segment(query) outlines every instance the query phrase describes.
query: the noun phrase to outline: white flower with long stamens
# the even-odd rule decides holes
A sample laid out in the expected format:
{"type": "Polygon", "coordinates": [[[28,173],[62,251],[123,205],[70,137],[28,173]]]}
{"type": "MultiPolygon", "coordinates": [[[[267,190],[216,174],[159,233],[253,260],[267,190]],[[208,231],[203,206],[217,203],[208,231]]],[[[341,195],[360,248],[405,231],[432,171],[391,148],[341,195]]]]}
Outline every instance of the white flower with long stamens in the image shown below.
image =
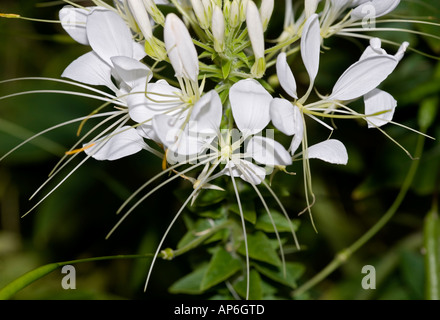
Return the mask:
{"type": "Polygon", "coordinates": [[[307,19],[312,16],[316,12],[318,5],[320,1],[321,0],[304,0],[305,4],[305,11],[306,19],[307,19]]]}
{"type": "Polygon", "coordinates": [[[63,72],[62,77],[66,77],[84,83],[94,85],[104,85],[116,92],[119,90],[111,80],[113,65],[111,58],[119,56],[140,60],[146,55],[141,45],[133,41],[130,30],[123,20],[115,13],[111,11],[94,9],[87,17],[85,32],[87,40],[93,51],[87,53],[72,62],[63,72]]]}

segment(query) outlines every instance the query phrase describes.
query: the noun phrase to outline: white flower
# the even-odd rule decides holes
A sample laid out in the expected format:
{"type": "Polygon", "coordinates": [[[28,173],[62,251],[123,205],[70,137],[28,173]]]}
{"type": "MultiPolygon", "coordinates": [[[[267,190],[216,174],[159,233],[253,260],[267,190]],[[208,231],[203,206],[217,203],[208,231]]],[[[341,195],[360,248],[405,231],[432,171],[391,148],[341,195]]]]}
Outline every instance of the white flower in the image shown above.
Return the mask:
{"type": "Polygon", "coordinates": [[[66,77],[84,83],[94,85],[104,85],[118,93],[118,89],[111,80],[113,65],[112,58],[120,56],[137,60],[141,60],[146,55],[143,46],[133,41],[130,30],[123,20],[115,13],[111,11],[97,9],[90,12],[86,17],[86,28],[83,30],[75,30],[85,32],[81,37],[77,31],[75,37],[79,37],[84,40],[86,35],[87,42],[93,50],[85,54],[74,61],[64,70],[62,77],[66,77]]]}
{"type": "Polygon", "coordinates": [[[306,19],[307,19],[314,14],[315,14],[317,7],[320,1],[321,0],[304,0],[305,4],[305,11],[306,19]]]}

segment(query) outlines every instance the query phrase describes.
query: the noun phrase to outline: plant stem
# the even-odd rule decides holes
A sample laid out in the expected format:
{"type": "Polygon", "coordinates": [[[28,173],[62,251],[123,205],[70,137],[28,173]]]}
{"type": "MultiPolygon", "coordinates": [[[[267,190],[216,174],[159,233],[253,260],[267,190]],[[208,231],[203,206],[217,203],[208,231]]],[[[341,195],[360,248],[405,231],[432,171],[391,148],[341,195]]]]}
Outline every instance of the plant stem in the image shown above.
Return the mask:
{"type": "Polygon", "coordinates": [[[419,159],[422,153],[425,139],[423,135],[419,135],[416,148],[415,158],[412,162],[399,193],[391,206],[388,210],[376,224],[371,227],[368,231],[350,246],[348,248],[341,250],[327,266],[317,274],[293,292],[293,297],[298,297],[320,282],[338,268],[354,254],[359,249],[378,233],[392,218],[403,201],[412,183],[419,164],[419,159]]]}

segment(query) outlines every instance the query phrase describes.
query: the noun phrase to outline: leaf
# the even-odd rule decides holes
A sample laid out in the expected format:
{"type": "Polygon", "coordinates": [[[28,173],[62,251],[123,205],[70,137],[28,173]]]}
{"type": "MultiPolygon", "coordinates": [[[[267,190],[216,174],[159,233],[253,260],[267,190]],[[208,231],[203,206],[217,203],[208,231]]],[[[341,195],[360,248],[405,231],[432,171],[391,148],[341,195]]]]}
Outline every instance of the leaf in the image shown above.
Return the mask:
{"type": "Polygon", "coordinates": [[[297,280],[301,277],[305,270],[305,266],[299,263],[290,262],[286,262],[286,276],[284,276],[283,269],[281,268],[276,269],[267,267],[259,264],[255,264],[254,266],[260,273],[274,281],[288,286],[293,289],[297,288],[297,280]]]}
{"type": "Polygon", "coordinates": [[[222,74],[224,79],[227,79],[231,70],[232,65],[232,61],[230,60],[226,60],[228,61],[222,61],[222,74]]]}
{"type": "MultiPolygon", "coordinates": [[[[204,219],[200,219],[195,223],[194,227],[189,230],[182,238],[177,245],[177,249],[179,249],[201,237],[205,235],[218,225],[222,223],[222,221],[220,221],[214,226],[210,220],[204,219]]],[[[223,239],[226,229],[222,229],[217,232],[213,234],[208,238],[203,243],[208,243],[219,240],[223,239]]]]}
{"type": "MultiPolygon", "coordinates": [[[[256,270],[251,270],[250,272],[249,295],[249,300],[261,300],[263,296],[263,291],[262,282],[261,278],[259,274],[256,270]]],[[[245,276],[241,280],[234,284],[234,288],[239,295],[244,298],[246,298],[247,285],[247,281],[245,276]]]]}
{"type": "Polygon", "coordinates": [[[401,266],[401,270],[404,283],[411,289],[412,298],[419,300],[424,298],[424,281],[425,277],[424,270],[423,257],[419,254],[409,251],[403,251],[401,258],[402,259],[401,266]]]}
{"type": "Polygon", "coordinates": [[[232,255],[223,248],[219,248],[214,254],[203,277],[201,284],[201,290],[204,291],[224,281],[241,269],[241,262],[236,258],[232,257],[232,255]]]}
{"type": "Polygon", "coordinates": [[[204,264],[189,274],[180,279],[176,282],[169,288],[169,292],[175,294],[190,294],[195,295],[203,293],[203,291],[201,288],[201,283],[204,276],[208,268],[208,264],[204,264]]]}
{"type": "Polygon", "coordinates": [[[424,132],[432,125],[435,120],[439,103],[439,99],[438,96],[432,96],[434,97],[424,99],[421,104],[418,115],[418,123],[420,127],[424,132]]]}
{"type": "MultiPolygon", "coordinates": [[[[275,266],[281,266],[281,261],[277,253],[272,244],[271,240],[262,232],[257,232],[254,234],[250,234],[247,236],[249,257],[256,260],[268,263],[275,266]]],[[[243,255],[246,255],[245,245],[243,241],[238,249],[238,252],[243,255]]]]}
{"type": "MultiPolygon", "coordinates": [[[[244,219],[248,221],[253,224],[255,224],[257,220],[257,217],[254,205],[252,202],[242,201],[242,207],[244,219]]],[[[229,208],[230,211],[239,215],[240,215],[240,211],[238,206],[235,202],[235,204],[232,204],[229,208]]]]}
{"type": "MultiPolygon", "coordinates": [[[[291,232],[290,224],[286,217],[277,211],[271,210],[270,212],[274,223],[278,232],[291,232]]],[[[266,211],[264,214],[260,215],[256,223],[255,228],[268,233],[274,233],[275,230],[269,215],[266,211]]],[[[293,230],[297,232],[299,225],[299,221],[296,220],[291,222],[293,226],[293,230]]]]}

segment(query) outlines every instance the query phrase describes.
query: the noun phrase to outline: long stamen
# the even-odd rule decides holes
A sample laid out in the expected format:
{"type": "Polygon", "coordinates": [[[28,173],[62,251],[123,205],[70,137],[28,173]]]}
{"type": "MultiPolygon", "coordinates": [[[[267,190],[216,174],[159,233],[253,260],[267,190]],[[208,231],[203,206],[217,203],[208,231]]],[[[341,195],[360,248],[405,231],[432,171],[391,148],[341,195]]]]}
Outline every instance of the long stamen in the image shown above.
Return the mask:
{"type": "MultiPolygon", "coordinates": [[[[163,244],[163,243],[172,227],[179,217],[180,215],[191,199],[199,190],[202,187],[203,183],[202,183],[194,189],[185,201],[173,219],[162,237],[162,238],[159,244],[152,260],[151,266],[150,266],[146,281],[144,288],[144,291],[146,291],[155,261],[163,244]]],[[[213,166],[213,167],[208,174],[208,175],[213,172],[216,168],[218,164],[218,162],[217,161],[217,165],[213,166]]]]}
{"type": "Polygon", "coordinates": [[[247,282],[246,291],[246,300],[249,300],[250,280],[250,270],[249,253],[246,228],[245,224],[243,211],[239,194],[238,190],[232,170],[231,166],[229,164],[230,162],[228,161],[227,165],[229,168],[229,172],[233,186],[238,206],[240,214],[242,224],[244,240],[245,247],[246,263],[246,284],[247,282]]]}

